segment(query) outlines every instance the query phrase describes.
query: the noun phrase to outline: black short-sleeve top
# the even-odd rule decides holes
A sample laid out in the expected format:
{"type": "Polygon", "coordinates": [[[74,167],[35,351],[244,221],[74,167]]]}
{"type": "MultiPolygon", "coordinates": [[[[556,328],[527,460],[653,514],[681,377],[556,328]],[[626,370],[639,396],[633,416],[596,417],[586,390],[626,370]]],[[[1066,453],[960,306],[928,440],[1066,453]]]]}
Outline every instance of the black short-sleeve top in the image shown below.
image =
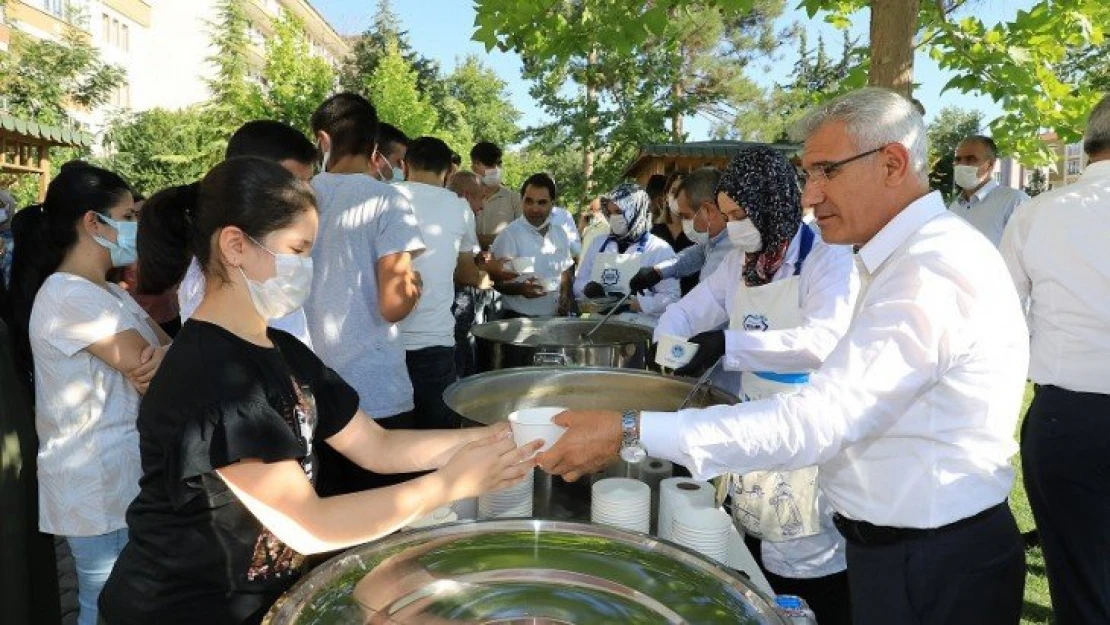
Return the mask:
{"type": "Polygon", "coordinates": [[[272,348],[250,343],[214,324],[191,319],[183,325],[140,406],[138,422],[142,471],[139,494],[127,510],[129,539],[99,600],[104,617],[111,625],[193,623],[202,616],[207,625],[257,623],[274,600],[298,579],[305,557],[285,545],[263,526],[214,472],[246,458],[272,462],[296,459],[310,481],[315,481],[313,441],[326,439],[342,430],[358,412],[359,395],[295,337],[279,330],[269,329],[272,348]]]}

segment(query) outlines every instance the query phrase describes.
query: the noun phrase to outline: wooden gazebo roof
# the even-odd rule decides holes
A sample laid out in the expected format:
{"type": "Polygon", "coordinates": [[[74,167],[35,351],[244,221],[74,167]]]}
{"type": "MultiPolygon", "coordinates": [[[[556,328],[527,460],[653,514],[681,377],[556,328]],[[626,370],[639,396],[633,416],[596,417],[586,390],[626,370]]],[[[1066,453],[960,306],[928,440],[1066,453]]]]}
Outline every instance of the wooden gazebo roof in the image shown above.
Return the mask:
{"type": "Polygon", "coordinates": [[[0,112],[0,174],[30,174],[39,176],[39,200],[43,200],[50,176],[50,162],[49,151],[51,147],[90,147],[93,143],[93,137],[88,134],[67,129],[39,124],[35,122],[22,119],[0,112]]]}

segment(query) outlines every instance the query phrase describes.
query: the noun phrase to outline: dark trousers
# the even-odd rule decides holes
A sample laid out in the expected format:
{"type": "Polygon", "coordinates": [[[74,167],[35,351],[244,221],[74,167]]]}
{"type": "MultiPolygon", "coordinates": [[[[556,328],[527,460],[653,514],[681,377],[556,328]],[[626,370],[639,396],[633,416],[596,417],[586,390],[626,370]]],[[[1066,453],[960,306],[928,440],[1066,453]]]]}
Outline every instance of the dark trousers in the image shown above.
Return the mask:
{"type": "Polygon", "coordinates": [[[814,614],[819,625],[852,625],[848,573],[844,571],[823,577],[802,579],[783,577],[768,571],[762,562],[761,541],[751,536],[745,536],[744,540],[754,559],[762,571],[775,594],[780,595],[796,595],[805,600],[814,614]]]}
{"type": "MultiPolygon", "coordinates": [[[[333,449],[324,440],[316,440],[314,446],[318,470],[316,485],[316,493],[322,497],[344,494],[394,485],[422,475],[424,473],[379,474],[364,469],[333,449]]],[[[392,417],[377,419],[376,423],[387,429],[414,429],[414,415],[411,411],[392,417]]]]}
{"type": "Polygon", "coordinates": [[[447,387],[457,380],[454,347],[434,346],[406,352],[406,363],[414,394],[414,426],[418,429],[446,429],[457,428],[461,425],[459,416],[447,407],[443,398],[443,394],[447,387]]]}
{"type": "Polygon", "coordinates": [[[456,366],[458,377],[463,378],[478,373],[476,361],[474,339],[470,332],[472,326],[492,320],[500,308],[501,302],[499,293],[492,289],[483,290],[470,286],[457,286],[452,311],[455,318],[456,366]]]}
{"type": "Polygon", "coordinates": [[[1110,624],[1110,395],[1075,392],[1053,386],[1038,385],[1023,426],[1021,447],[1024,482],[1042,545],[1056,625],[1110,624]]]}
{"type": "Polygon", "coordinates": [[[848,540],[847,559],[854,625],[1017,625],[1020,621],[1023,599],[1025,568],[1023,543],[1008,505],[1001,505],[982,517],[957,527],[934,534],[902,539],[891,544],[867,545],[848,540]]]}

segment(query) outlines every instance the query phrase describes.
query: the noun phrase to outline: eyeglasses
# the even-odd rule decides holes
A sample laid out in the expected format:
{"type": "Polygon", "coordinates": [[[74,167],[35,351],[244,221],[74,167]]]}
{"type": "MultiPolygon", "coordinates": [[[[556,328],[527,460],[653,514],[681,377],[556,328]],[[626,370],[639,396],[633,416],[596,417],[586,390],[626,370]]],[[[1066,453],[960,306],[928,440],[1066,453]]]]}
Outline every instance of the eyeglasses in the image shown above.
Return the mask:
{"type": "Polygon", "coordinates": [[[821,162],[813,164],[809,169],[799,169],[800,180],[803,187],[811,182],[815,184],[821,184],[835,176],[843,167],[853,162],[877,153],[886,148],[890,144],[886,144],[877,148],[857,154],[842,160],[833,162],[821,162]]]}

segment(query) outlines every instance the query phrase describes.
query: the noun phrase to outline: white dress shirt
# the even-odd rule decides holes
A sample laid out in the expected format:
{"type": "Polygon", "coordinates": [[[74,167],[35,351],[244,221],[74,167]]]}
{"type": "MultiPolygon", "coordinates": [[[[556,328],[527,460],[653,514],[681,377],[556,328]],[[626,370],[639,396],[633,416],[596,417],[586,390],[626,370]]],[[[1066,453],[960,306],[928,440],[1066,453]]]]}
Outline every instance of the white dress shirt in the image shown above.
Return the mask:
{"type": "MultiPolygon", "coordinates": [[[[843,336],[851,320],[858,284],[850,247],[826,245],[818,234],[799,276],[799,303],[804,321],[801,326],[784,330],[752,332],[740,330],[725,330],[726,344],[724,368],[730,371],[802,372],[817,369],[843,336]]],[[[713,274],[703,278],[697,286],[678,302],[668,307],[655,328],[654,342],[664,335],[685,337],[727,326],[729,319],[728,311],[742,280],[744,254],[734,250],[713,274]]],[[[772,279],[777,280],[793,275],[799,258],[801,233],[800,229],[786,250],[784,262],[772,279]]]]}
{"type": "Polygon", "coordinates": [[[575,258],[580,256],[582,249],[582,242],[574,218],[566,209],[556,206],[552,210],[550,217],[550,224],[558,226],[566,233],[571,253],[575,258]]]}
{"type": "Polygon", "coordinates": [[[1077,182],[1064,188],[1039,195],[1017,209],[1004,236],[1001,251],[1022,299],[1028,302],[1031,339],[1030,379],[1039,384],[1049,384],[1074,391],[1110,394],[1110,232],[1110,160],[1089,164],[1077,182]]]}
{"type": "Polygon", "coordinates": [[[966,201],[961,192],[949,206],[950,210],[966,220],[989,239],[998,248],[1007,224],[1016,207],[1030,198],[1022,191],[1001,186],[998,182],[991,179],[966,201]]]}
{"type": "MultiPolygon", "coordinates": [[[[535,259],[535,274],[516,278],[511,282],[523,282],[532,276],[541,281],[553,281],[574,264],[566,235],[562,228],[550,223],[542,235],[522,216],[513,221],[497,235],[490,249],[496,258],[514,258],[531,257],[535,259]]],[[[532,317],[556,315],[560,295],[559,288],[548,289],[545,295],[535,298],[527,298],[521,295],[503,295],[504,306],[520,314],[532,317]]]]}
{"type": "MultiPolygon", "coordinates": [[[[647,293],[635,296],[644,314],[655,316],[661,314],[671,304],[679,300],[681,296],[680,284],[677,279],[664,279],[647,293]]],[[[618,245],[614,242],[610,242],[608,236],[597,236],[591,242],[584,252],[573,285],[574,296],[579,299],[583,299],[585,286],[590,282],[594,263],[600,253],[618,253],[618,245]]],[[[670,245],[658,237],[648,234],[641,249],[640,244],[630,244],[624,253],[640,255],[640,267],[653,267],[661,262],[674,258],[675,254],[670,245]]]]}
{"type": "Polygon", "coordinates": [[[935,528],[966,518],[1006,499],[1014,479],[1009,459],[1017,449],[1014,431],[1023,394],[1028,356],[1027,332],[1019,302],[1003,261],[987,240],[965,222],[946,211],[940,195],[934,192],[911,203],[859,250],[862,285],[857,310],[848,331],[801,392],[759,401],[670,413],[642,413],[641,436],[649,455],[681,462],[701,479],[724,473],[821,465],[819,483],[834,509],[847,517],[886,526],[935,528]]]}

